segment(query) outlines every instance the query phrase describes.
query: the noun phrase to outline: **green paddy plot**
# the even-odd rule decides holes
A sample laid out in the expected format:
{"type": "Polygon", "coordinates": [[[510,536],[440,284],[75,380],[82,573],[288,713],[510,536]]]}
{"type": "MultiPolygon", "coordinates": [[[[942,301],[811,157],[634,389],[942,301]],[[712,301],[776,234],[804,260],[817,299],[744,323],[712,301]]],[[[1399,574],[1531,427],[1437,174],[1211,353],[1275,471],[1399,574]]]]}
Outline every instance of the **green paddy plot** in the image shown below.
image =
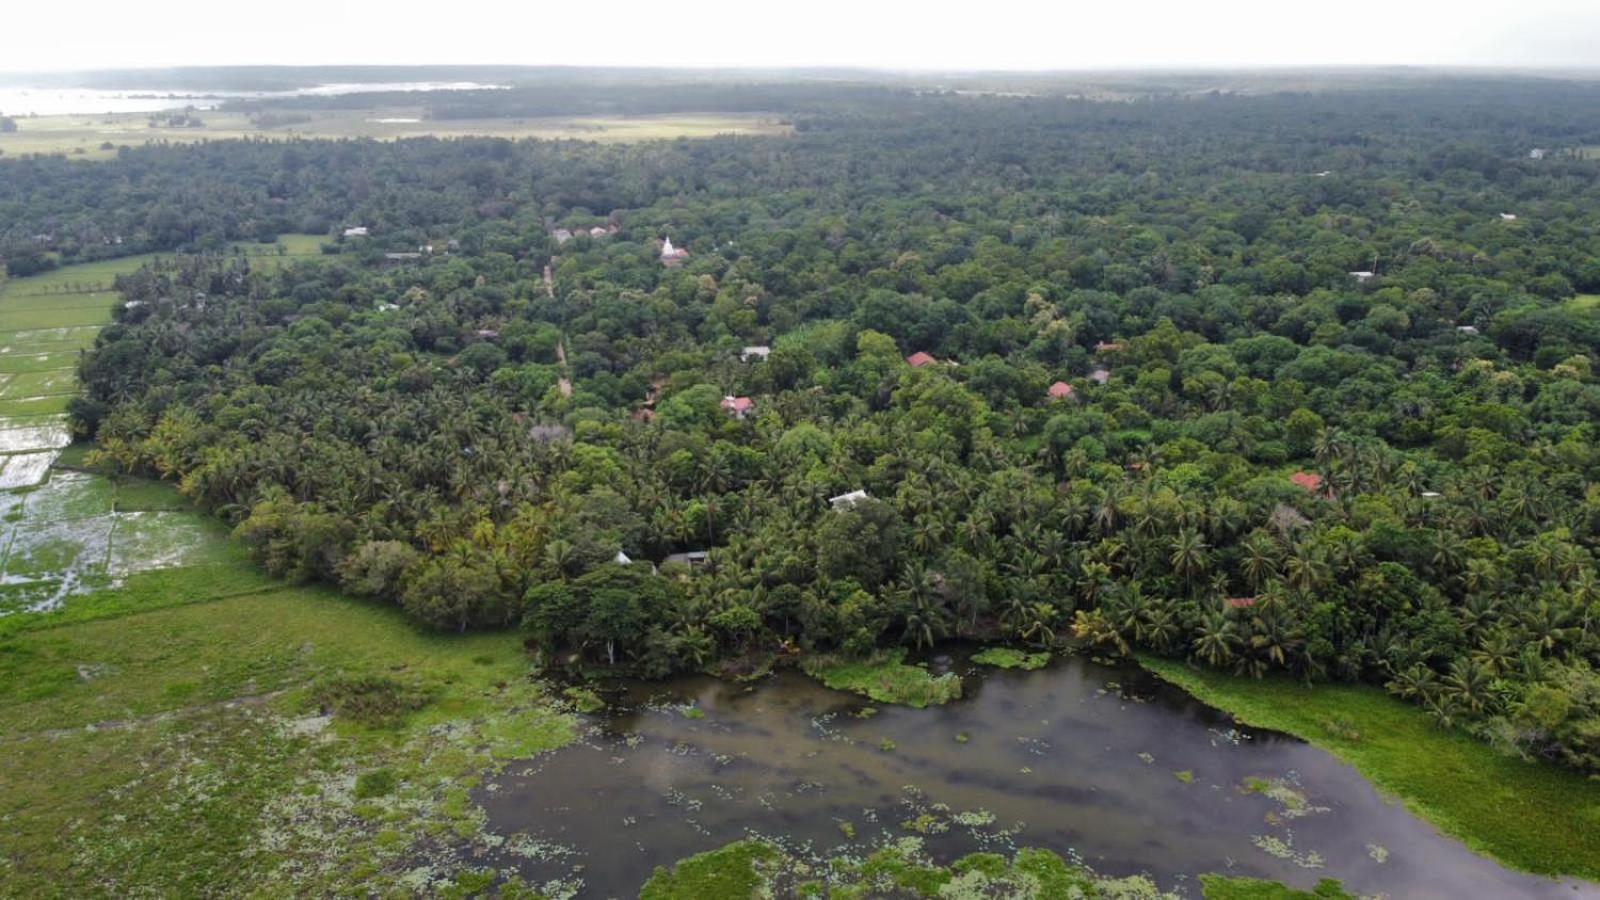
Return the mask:
{"type": "Polygon", "coordinates": [[[68,326],[86,326],[104,324],[109,318],[109,309],[114,297],[107,295],[87,295],[95,299],[104,301],[104,308],[97,304],[82,304],[83,295],[66,295],[74,302],[36,306],[0,305],[0,331],[10,331],[68,326]]]}
{"type": "Polygon", "coordinates": [[[150,569],[212,564],[231,559],[227,529],[190,511],[116,513],[106,565],[106,572],[114,578],[150,569]]]}
{"type": "Polygon", "coordinates": [[[116,486],[109,478],[85,473],[55,472],[46,484],[23,495],[25,516],[28,520],[36,522],[51,522],[104,517],[114,512],[116,486]]]}
{"type": "Polygon", "coordinates": [[[5,352],[5,346],[0,343],[0,376],[30,372],[47,371],[76,364],[79,351],[77,347],[63,347],[53,346],[46,349],[40,349],[35,345],[29,345],[16,352],[5,352]]]}
{"type": "Polygon", "coordinates": [[[57,293],[79,293],[95,291],[110,291],[116,276],[134,271],[157,258],[158,254],[144,254],[70,265],[48,272],[22,278],[13,279],[0,287],[0,298],[57,293]]]}
{"type": "Polygon", "coordinates": [[[225,252],[229,255],[239,255],[247,258],[252,268],[269,271],[294,263],[322,257],[321,246],[330,240],[327,235],[313,234],[286,234],[271,243],[237,242],[229,244],[225,252]]]}
{"type": "Polygon", "coordinates": [[[0,395],[0,416],[8,417],[15,416],[39,416],[64,413],[71,398],[71,394],[61,394],[53,396],[8,398],[0,395]]]}
{"type": "Polygon", "coordinates": [[[0,617],[50,608],[63,594],[63,582],[56,580],[40,580],[7,584],[0,584],[0,617]]]}
{"type": "Polygon", "coordinates": [[[0,389],[0,398],[22,398],[74,392],[77,386],[76,369],[68,367],[25,373],[17,373],[11,376],[0,389]]]}
{"type": "Polygon", "coordinates": [[[117,296],[111,289],[97,289],[92,291],[79,292],[73,291],[55,291],[37,290],[33,292],[13,292],[8,295],[8,309],[30,309],[87,308],[100,309],[114,304],[117,296]]]}
{"type": "Polygon", "coordinates": [[[109,516],[95,518],[56,522],[23,522],[13,528],[4,564],[4,579],[35,581],[96,576],[105,572],[114,520],[109,516]]]}
{"type": "Polygon", "coordinates": [[[185,510],[189,508],[187,502],[172,484],[141,479],[122,479],[115,484],[114,503],[116,512],[157,512],[185,510]]]}
{"type": "Polygon", "coordinates": [[[62,331],[63,337],[50,337],[55,330],[44,332],[29,330],[18,332],[0,332],[0,355],[13,356],[52,355],[58,357],[69,356],[66,362],[59,361],[46,369],[74,364],[78,350],[92,346],[101,326],[97,325],[62,331]]]}

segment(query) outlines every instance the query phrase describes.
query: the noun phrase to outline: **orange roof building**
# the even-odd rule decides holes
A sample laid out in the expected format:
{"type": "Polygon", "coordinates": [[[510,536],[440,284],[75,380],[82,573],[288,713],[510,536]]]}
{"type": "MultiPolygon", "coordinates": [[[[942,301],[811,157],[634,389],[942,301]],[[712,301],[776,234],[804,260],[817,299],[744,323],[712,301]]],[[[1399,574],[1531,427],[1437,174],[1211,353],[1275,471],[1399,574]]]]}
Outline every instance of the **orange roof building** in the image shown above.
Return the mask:
{"type": "Polygon", "coordinates": [[[749,396],[736,396],[725,396],[721,403],[722,408],[740,419],[744,418],[753,410],[754,402],[749,396]]]}
{"type": "Polygon", "coordinates": [[[1301,471],[1290,476],[1290,481],[1310,493],[1315,494],[1322,490],[1323,478],[1318,474],[1301,471]]]}
{"type": "Polygon", "coordinates": [[[1075,394],[1075,389],[1069,384],[1063,381],[1057,381],[1048,388],[1047,393],[1050,399],[1054,400],[1069,399],[1073,398],[1075,394]]]}
{"type": "Polygon", "coordinates": [[[905,358],[907,363],[914,368],[919,368],[936,363],[938,359],[925,352],[919,351],[905,358]]]}

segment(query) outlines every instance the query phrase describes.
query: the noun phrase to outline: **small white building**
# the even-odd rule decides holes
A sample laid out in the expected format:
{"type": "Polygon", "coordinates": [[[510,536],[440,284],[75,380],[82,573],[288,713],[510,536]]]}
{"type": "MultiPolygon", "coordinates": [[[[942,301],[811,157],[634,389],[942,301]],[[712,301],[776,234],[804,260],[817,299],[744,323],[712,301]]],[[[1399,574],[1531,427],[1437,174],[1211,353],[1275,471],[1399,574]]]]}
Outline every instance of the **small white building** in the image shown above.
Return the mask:
{"type": "Polygon", "coordinates": [[[1500,215],[1501,220],[1507,222],[1517,221],[1517,216],[1514,214],[1503,212],[1500,215]]]}
{"type": "Polygon", "coordinates": [[[1457,332],[1463,335],[1470,336],[1477,336],[1480,334],[1479,329],[1474,326],[1468,325],[1461,325],[1456,328],[1457,332]]]}
{"type": "Polygon", "coordinates": [[[1357,283],[1363,284],[1375,277],[1376,273],[1371,271],[1353,271],[1348,274],[1355,279],[1357,283]]]}
{"type": "Polygon", "coordinates": [[[752,345],[743,347],[741,354],[741,361],[745,362],[749,362],[754,359],[766,360],[770,357],[771,350],[770,346],[762,345],[752,345]]]}
{"type": "Polygon", "coordinates": [[[1543,160],[1546,156],[1548,152],[1545,148],[1534,148],[1530,150],[1528,155],[1531,160],[1543,160]]]}
{"type": "Polygon", "coordinates": [[[573,235],[571,231],[565,228],[556,228],[550,234],[559,245],[564,244],[572,239],[573,235]]]}
{"type": "Polygon", "coordinates": [[[369,236],[369,228],[366,226],[355,226],[344,229],[343,234],[343,238],[357,238],[369,236]]]}
{"type": "Polygon", "coordinates": [[[661,561],[663,566],[671,564],[682,565],[692,570],[696,568],[705,566],[708,562],[708,551],[699,550],[683,553],[669,554],[661,561]]]}
{"type": "Polygon", "coordinates": [[[669,237],[664,239],[660,254],[660,258],[663,264],[669,267],[676,267],[691,255],[686,249],[674,247],[669,237]]]}
{"type": "Polygon", "coordinates": [[[830,498],[829,503],[837,510],[852,509],[857,503],[870,498],[864,490],[857,490],[830,498]]]}

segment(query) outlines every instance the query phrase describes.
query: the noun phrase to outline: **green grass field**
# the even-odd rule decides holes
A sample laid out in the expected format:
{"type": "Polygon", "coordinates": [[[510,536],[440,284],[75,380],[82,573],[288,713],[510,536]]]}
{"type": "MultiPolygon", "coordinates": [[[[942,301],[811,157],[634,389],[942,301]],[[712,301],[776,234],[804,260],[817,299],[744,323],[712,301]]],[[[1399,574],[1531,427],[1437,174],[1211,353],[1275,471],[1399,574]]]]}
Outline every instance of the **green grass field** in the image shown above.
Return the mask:
{"type": "Polygon", "coordinates": [[[1425,713],[1370,686],[1324,684],[1311,687],[1285,679],[1253,680],[1193,669],[1179,662],[1141,657],[1147,669],[1245,723],[1295,735],[1326,749],[1355,767],[1380,789],[1403,802],[1410,810],[1476,850],[1512,867],[1540,874],[1600,878],[1600,785],[1566,769],[1504,756],[1469,735],[1437,728],[1425,713]]]}
{"type": "Polygon", "coordinates": [[[126,613],[115,599],[84,604],[102,617],[0,635],[0,767],[8,773],[0,799],[0,895],[12,897],[253,895],[270,883],[280,895],[438,894],[491,846],[538,848],[513,836],[489,835],[468,791],[486,769],[565,744],[574,738],[572,723],[527,676],[528,664],[515,635],[441,636],[416,631],[394,610],[348,600],[330,591],[290,587],[220,599],[203,596],[238,576],[248,583],[258,578],[251,569],[224,565],[212,580],[165,577],[164,608],[126,613]],[[327,703],[342,711],[351,697],[380,698],[410,697],[394,719],[366,724],[361,713],[317,715],[327,703]]]}
{"type": "Polygon", "coordinates": [[[1593,312],[1600,311],[1600,294],[1581,294],[1576,296],[1568,302],[1568,306],[1574,310],[1586,312],[1593,312]]]}
{"type": "Polygon", "coordinates": [[[7,156],[34,153],[67,154],[87,159],[114,158],[117,147],[166,142],[179,143],[229,139],[366,138],[385,140],[427,136],[442,138],[480,136],[621,142],[737,134],[755,135],[786,134],[791,130],[774,114],[745,114],[687,113],[653,116],[564,117],[418,121],[424,113],[416,108],[313,111],[309,122],[262,130],[243,113],[199,112],[204,125],[198,128],[149,128],[147,114],[42,116],[19,118],[17,132],[0,135],[0,148],[7,156]]]}

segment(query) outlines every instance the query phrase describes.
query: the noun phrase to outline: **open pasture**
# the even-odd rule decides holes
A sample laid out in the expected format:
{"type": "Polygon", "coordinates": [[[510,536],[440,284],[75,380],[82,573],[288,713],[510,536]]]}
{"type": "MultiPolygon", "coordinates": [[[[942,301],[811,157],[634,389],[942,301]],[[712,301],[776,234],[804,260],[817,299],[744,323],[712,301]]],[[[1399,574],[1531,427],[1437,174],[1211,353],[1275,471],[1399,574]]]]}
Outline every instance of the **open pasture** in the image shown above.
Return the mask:
{"type": "Polygon", "coordinates": [[[426,120],[421,108],[310,111],[308,121],[272,128],[258,128],[247,113],[207,111],[196,113],[204,125],[190,128],[150,128],[148,114],[80,115],[25,117],[17,120],[18,131],[0,136],[0,150],[7,154],[64,154],[87,159],[112,159],[120,146],[240,139],[333,139],[364,138],[387,140],[420,137],[486,137],[584,140],[606,142],[709,137],[728,134],[757,135],[787,134],[791,129],[774,114],[686,113],[644,116],[549,117],[444,120],[426,120]]]}

